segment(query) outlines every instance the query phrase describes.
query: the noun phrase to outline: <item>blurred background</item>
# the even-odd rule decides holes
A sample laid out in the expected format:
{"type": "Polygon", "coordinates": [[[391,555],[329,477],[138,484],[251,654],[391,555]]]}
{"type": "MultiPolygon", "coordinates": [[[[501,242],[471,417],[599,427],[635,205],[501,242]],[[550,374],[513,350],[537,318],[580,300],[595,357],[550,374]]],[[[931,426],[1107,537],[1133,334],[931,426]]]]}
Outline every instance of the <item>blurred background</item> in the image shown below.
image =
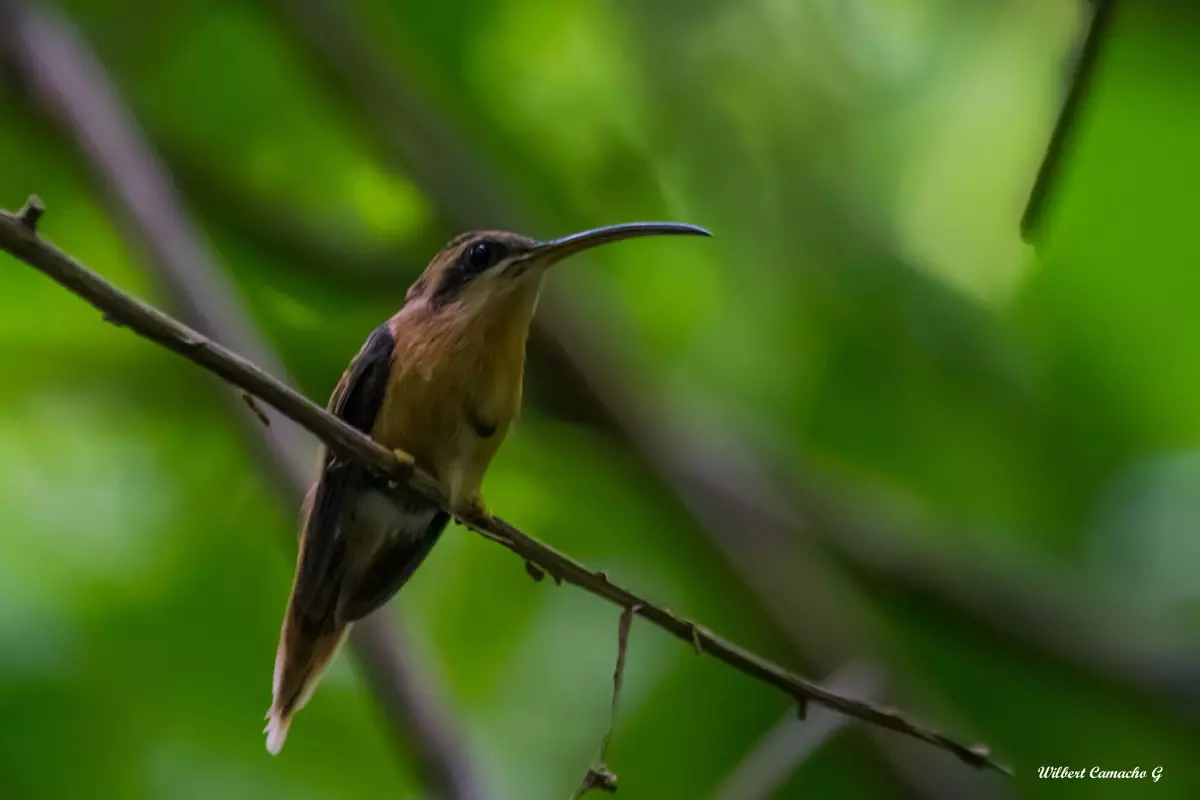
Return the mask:
{"type": "MultiPolygon", "coordinates": [[[[483,486],[492,510],[624,584],[805,675],[903,709],[961,739],[986,742],[1018,778],[976,772],[929,746],[811,710],[802,724],[782,695],[635,621],[619,718],[608,757],[625,798],[826,798],[1193,797],[1200,782],[1200,414],[1194,188],[1200,180],[1200,13],[1187,3],[1062,0],[446,0],[440,3],[374,1],[0,0],[0,207],[15,209],[33,192],[48,206],[41,233],[91,268],[280,373],[322,404],[367,333],[401,305],[406,288],[441,243],[460,230],[501,226],[544,238],[610,222],[669,218],[710,227],[712,240],[646,240],[601,250],[553,273],[530,347],[525,409],[483,486]],[[1160,782],[1037,780],[1042,766],[1164,769],[1160,782]]],[[[278,419],[264,430],[232,392],[195,367],[117,327],[38,273],[0,255],[0,798],[164,798],[569,797],[607,729],[618,609],[579,590],[531,580],[511,553],[454,527],[361,641],[340,656],[276,759],[266,755],[260,729],[292,566],[298,486],[313,475],[315,443],[278,419]]]]}

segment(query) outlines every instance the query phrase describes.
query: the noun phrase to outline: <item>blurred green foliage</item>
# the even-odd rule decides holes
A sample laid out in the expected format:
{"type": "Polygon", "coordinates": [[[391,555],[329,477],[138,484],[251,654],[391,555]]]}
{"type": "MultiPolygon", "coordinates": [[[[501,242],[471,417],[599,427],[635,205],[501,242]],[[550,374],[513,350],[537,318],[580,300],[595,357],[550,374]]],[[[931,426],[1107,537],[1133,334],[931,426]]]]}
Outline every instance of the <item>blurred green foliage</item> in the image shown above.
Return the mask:
{"type": "MultiPolygon", "coordinates": [[[[1033,254],[1017,226],[1065,90],[1068,60],[1081,40],[1088,5],[1074,0],[960,3],[949,0],[680,2],[518,0],[427,3],[357,0],[348,4],[405,73],[452,118],[513,194],[559,226],[536,236],[629,219],[687,219],[717,232],[711,242],[647,242],[613,249],[552,279],[586,316],[599,318],[642,393],[690,420],[723,420],[778,464],[815,464],[897,511],[940,519],[959,537],[931,543],[1077,578],[1151,618],[1197,635],[1200,394],[1191,192],[1197,182],[1199,15],[1163,1],[1122,10],[1033,254]]],[[[293,511],[279,506],[204,374],[119,329],[31,270],[1,257],[0,286],[0,797],[343,798],[418,794],[412,764],[398,758],[348,658],[339,658],[278,759],[266,757],[259,730],[287,585],[293,511]]],[[[454,227],[385,153],[272,4],[72,0],[64,4],[171,165],[257,207],[298,216],[310,229],[378,251],[426,253],[454,227]]],[[[563,797],[580,780],[606,724],[618,612],[590,595],[531,581],[509,553],[453,530],[396,601],[496,798],[563,797]]],[[[983,740],[1019,769],[1018,796],[1135,796],[1150,785],[1036,781],[1037,765],[1165,768],[1154,797],[1191,797],[1200,781],[1200,741],[1157,712],[989,639],[956,617],[875,586],[855,584],[879,656],[949,729],[983,740]]],[[[526,410],[485,484],[489,505],[519,525],[634,588],[785,664],[810,671],[696,526],[616,441],[573,424],[538,365],[526,410]]],[[[634,627],[620,722],[610,755],[624,798],[706,797],[787,710],[781,697],[641,624],[634,627]]],[[[369,288],[342,263],[302,264],[246,234],[194,180],[182,180],[198,219],[303,389],[322,400],[365,335],[400,304],[420,260],[399,260],[369,288]]],[[[34,191],[47,202],[43,233],[98,272],[154,302],[162,294],[120,233],[76,151],[11,90],[0,96],[0,205],[13,208],[34,191]]],[[[905,796],[909,790],[869,755],[869,739],[844,732],[800,765],[780,797],[905,796]]]]}

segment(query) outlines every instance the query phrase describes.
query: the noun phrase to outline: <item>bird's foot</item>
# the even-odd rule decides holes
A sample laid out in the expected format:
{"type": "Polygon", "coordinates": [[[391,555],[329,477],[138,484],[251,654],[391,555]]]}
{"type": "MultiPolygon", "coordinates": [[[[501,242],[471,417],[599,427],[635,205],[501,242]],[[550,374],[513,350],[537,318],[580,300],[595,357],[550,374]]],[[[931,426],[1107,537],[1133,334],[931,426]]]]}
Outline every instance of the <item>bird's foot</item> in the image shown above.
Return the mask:
{"type": "Polygon", "coordinates": [[[411,454],[401,449],[393,449],[392,453],[402,468],[411,469],[414,465],[414,460],[411,454]]]}
{"type": "MultiPolygon", "coordinates": [[[[404,476],[404,479],[411,475],[415,467],[415,463],[413,457],[404,450],[394,449],[391,452],[398,463],[400,471],[404,476]]],[[[399,488],[401,480],[396,476],[390,476],[387,481],[387,485],[390,490],[395,490],[399,488]]]]}

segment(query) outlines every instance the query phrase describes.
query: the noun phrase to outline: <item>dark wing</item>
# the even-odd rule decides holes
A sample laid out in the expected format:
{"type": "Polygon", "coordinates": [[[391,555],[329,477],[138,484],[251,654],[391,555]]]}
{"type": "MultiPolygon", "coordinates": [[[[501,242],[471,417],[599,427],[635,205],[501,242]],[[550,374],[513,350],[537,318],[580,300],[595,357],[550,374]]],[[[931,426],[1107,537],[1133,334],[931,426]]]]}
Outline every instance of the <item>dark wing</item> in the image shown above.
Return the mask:
{"type": "MultiPolygon", "coordinates": [[[[299,562],[292,599],[293,610],[297,621],[306,627],[325,628],[333,622],[333,614],[341,591],[340,580],[346,555],[346,542],[342,524],[347,503],[371,483],[366,470],[357,464],[340,460],[327,451],[318,483],[310,499],[302,530],[299,562]]],[[[374,330],[342,377],[330,400],[329,411],[369,436],[384,400],[393,358],[394,340],[386,323],[374,330]]]]}

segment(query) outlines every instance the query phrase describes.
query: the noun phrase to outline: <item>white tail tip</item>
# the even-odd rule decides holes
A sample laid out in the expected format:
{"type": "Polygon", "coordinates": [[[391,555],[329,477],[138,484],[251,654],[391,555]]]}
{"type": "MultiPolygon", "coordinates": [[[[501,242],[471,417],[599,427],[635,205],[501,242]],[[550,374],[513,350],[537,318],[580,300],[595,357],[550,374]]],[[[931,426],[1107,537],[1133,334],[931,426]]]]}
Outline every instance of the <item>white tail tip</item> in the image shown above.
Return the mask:
{"type": "Polygon", "coordinates": [[[268,714],[268,722],[263,732],[267,734],[266,747],[270,755],[277,755],[281,750],[285,742],[291,717],[280,717],[273,708],[268,714]]]}

